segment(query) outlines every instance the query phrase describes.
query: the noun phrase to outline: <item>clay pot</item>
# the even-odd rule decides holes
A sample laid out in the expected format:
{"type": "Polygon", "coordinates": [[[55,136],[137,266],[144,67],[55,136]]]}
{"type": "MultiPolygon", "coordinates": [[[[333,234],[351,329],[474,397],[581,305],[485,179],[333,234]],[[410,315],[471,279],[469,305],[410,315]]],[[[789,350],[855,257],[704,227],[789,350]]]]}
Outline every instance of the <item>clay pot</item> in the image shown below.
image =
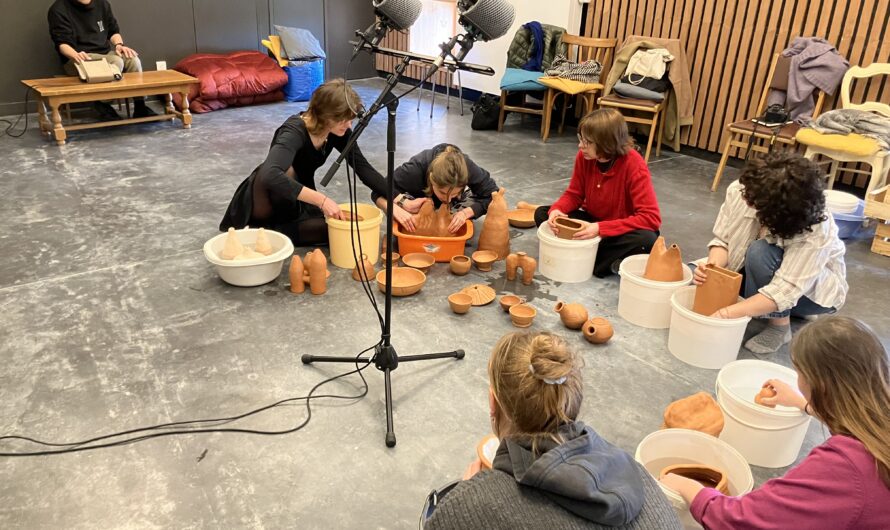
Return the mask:
{"type": "Polygon", "coordinates": [[[569,303],[569,304],[559,301],[554,307],[554,309],[560,316],[562,322],[567,328],[576,330],[581,328],[584,323],[588,320],[588,312],[582,305],[575,303],[569,303]]]}
{"type": "Polygon", "coordinates": [[[220,258],[226,260],[233,260],[238,256],[243,253],[244,248],[233,227],[229,227],[222,251],[218,254],[220,258]]]}
{"type": "Polygon", "coordinates": [[[525,286],[531,284],[536,268],[537,263],[535,259],[530,257],[524,252],[519,252],[508,255],[506,261],[506,277],[508,281],[513,281],[516,277],[517,269],[522,269],[522,282],[525,286]]]}
{"type": "Polygon", "coordinates": [[[535,221],[534,219],[535,209],[517,209],[508,211],[507,214],[508,221],[511,226],[519,228],[529,228],[535,226],[535,221]]]}
{"type": "Polygon", "coordinates": [[[442,204],[437,211],[431,201],[425,201],[415,218],[415,231],[411,235],[418,236],[447,237],[453,236],[448,229],[452,219],[452,216],[448,205],[442,204]]]}
{"type": "Polygon", "coordinates": [[[666,247],[664,237],[659,235],[648,257],[643,277],[652,281],[671,282],[678,282],[683,280],[683,265],[680,249],[676,244],[666,247]]]}
{"type": "Polygon", "coordinates": [[[493,262],[497,260],[498,256],[495,251],[487,250],[478,250],[472,254],[472,259],[478,270],[486,272],[491,271],[493,262]]]}
{"type": "Polygon", "coordinates": [[[557,237],[568,240],[572,240],[575,233],[583,229],[586,223],[565,217],[558,217],[553,221],[557,228],[557,237]]]}
{"type": "Polygon", "coordinates": [[[771,398],[776,396],[777,392],[772,388],[768,386],[764,386],[760,391],[754,398],[755,403],[763,406],[771,408],[775,408],[775,405],[763,403],[762,400],[764,398],[771,398]]]}
{"type": "Polygon", "coordinates": [[[662,469],[659,475],[659,479],[671,473],[693,480],[708,488],[716,489],[725,495],[729,495],[728,483],[728,479],[725,472],[721,469],[703,465],[691,464],[680,464],[666,467],[662,469]]]}
{"type": "Polygon", "coordinates": [[[704,265],[707,277],[703,285],[697,285],[693,305],[693,312],[709,317],[720,309],[735,304],[738,300],[742,279],[741,274],[710,264],[704,265]]]}
{"type": "Polygon", "coordinates": [[[352,278],[357,281],[361,281],[364,279],[369,281],[375,277],[376,272],[373,264],[371,263],[366,254],[362,254],[362,259],[361,263],[357,263],[352,272],[352,278]]]}
{"type": "Polygon", "coordinates": [[[451,294],[448,298],[449,305],[452,311],[457,314],[463,314],[467,313],[472,305],[472,297],[468,294],[460,292],[451,294]]]}
{"type": "MultiPolygon", "coordinates": [[[[400,254],[396,252],[392,252],[391,258],[392,264],[392,268],[397,268],[399,265],[400,254]]],[[[384,264],[384,269],[385,267],[385,261],[386,257],[385,254],[382,258],[382,260],[384,264]]]]}
{"type": "Polygon", "coordinates": [[[509,312],[510,308],[515,305],[519,304],[524,303],[524,299],[515,295],[503,295],[499,301],[500,305],[505,312],[509,312]]]}
{"type": "Polygon", "coordinates": [[[711,395],[705,392],[700,392],[673,402],[664,411],[664,420],[662,428],[679,428],[700,431],[718,438],[724,426],[724,416],[720,407],[711,395]]]}
{"type": "Polygon", "coordinates": [[[509,282],[515,280],[519,261],[519,257],[517,253],[512,253],[507,256],[505,263],[506,265],[506,278],[509,282]]]}
{"type": "Polygon", "coordinates": [[[264,228],[259,228],[257,235],[256,241],[254,245],[254,249],[256,252],[266,256],[272,254],[273,250],[270,242],[265,232],[264,228]]]}
{"type": "Polygon", "coordinates": [[[423,252],[418,252],[416,253],[409,253],[402,257],[402,262],[405,266],[417,269],[425,273],[429,271],[429,270],[435,262],[435,258],[433,255],[423,252]]]}
{"type": "MultiPolygon", "coordinates": [[[[426,280],[426,275],[422,272],[416,269],[408,267],[401,267],[392,269],[392,287],[391,291],[393,296],[408,296],[419,292],[426,280]]],[[[376,277],[379,290],[385,293],[386,285],[386,271],[382,270],[377,273],[376,277]]]]}
{"type": "Polygon", "coordinates": [[[319,248],[307,254],[307,259],[308,265],[305,265],[309,272],[310,286],[310,292],[314,295],[320,295],[326,293],[326,284],[328,272],[327,269],[327,258],[319,248]]]}
{"type": "Polygon", "coordinates": [[[507,208],[504,196],[505,191],[503,187],[496,192],[492,193],[492,199],[488,207],[484,220],[482,230],[479,237],[478,246],[478,250],[490,250],[496,252],[498,260],[506,259],[510,251],[509,223],[507,217],[507,208]]]}
{"type": "Polygon", "coordinates": [[[522,328],[528,327],[532,324],[537,312],[535,308],[527,304],[522,303],[514,305],[508,310],[511,317],[511,320],[514,326],[522,328]]]}
{"type": "Polygon", "coordinates": [[[290,293],[297,294],[303,293],[305,289],[305,285],[303,277],[304,273],[304,266],[302,260],[298,255],[294,254],[289,267],[290,293]]]}
{"type": "Polygon", "coordinates": [[[602,344],[607,342],[612,338],[614,331],[609,321],[601,317],[595,317],[585,322],[582,327],[582,331],[585,339],[594,344],[602,344]]]}
{"type": "Polygon", "coordinates": [[[541,206],[536,204],[531,204],[525,201],[520,201],[516,204],[518,209],[530,210],[534,211],[541,206]]]}
{"type": "Polygon", "coordinates": [[[468,273],[472,265],[472,261],[470,257],[463,255],[456,255],[451,258],[450,263],[450,269],[453,274],[460,276],[464,275],[468,273]]]}

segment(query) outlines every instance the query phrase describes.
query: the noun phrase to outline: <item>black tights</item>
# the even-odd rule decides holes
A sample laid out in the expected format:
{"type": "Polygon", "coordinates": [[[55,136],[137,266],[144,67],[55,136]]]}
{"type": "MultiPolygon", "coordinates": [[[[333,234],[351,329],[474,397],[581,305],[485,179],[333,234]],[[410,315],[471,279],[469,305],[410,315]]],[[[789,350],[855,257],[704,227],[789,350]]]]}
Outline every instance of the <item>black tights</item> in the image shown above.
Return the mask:
{"type": "Polygon", "coordinates": [[[271,229],[282,233],[289,237],[294,246],[299,247],[303,247],[324,245],[328,245],[328,231],[325,219],[322,217],[309,217],[291,221],[273,226],[271,229]]]}

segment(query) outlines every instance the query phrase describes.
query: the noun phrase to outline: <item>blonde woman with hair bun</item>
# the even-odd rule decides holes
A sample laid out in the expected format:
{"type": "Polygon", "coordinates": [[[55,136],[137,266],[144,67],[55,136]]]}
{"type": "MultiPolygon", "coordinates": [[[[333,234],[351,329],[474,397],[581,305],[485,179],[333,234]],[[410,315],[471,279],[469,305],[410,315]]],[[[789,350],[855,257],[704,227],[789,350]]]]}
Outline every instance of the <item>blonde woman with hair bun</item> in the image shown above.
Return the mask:
{"type": "MultiPolygon", "coordinates": [[[[456,146],[444,143],[416,154],[394,171],[393,184],[395,192],[393,216],[407,232],[414,232],[416,228],[414,217],[426,201],[432,201],[435,208],[447,203],[453,215],[449,231],[454,234],[469,220],[482,217],[486,213],[494,192],[498,190],[498,186],[487,171],[480,167],[456,146]]],[[[384,195],[375,191],[371,199],[385,212],[387,203],[384,195]]]]}
{"type": "Polygon", "coordinates": [[[594,430],[577,419],[583,399],[582,360],[559,336],[548,333],[518,332],[503,336],[493,349],[488,366],[491,428],[500,441],[491,470],[482,470],[478,460],[468,468],[465,478],[439,501],[425,525],[428,530],[476,528],[545,528],[549,530],[567,528],[612,528],[672,530],[682,528],[674,510],[652,477],[625,452],[600,437],[594,430]]]}

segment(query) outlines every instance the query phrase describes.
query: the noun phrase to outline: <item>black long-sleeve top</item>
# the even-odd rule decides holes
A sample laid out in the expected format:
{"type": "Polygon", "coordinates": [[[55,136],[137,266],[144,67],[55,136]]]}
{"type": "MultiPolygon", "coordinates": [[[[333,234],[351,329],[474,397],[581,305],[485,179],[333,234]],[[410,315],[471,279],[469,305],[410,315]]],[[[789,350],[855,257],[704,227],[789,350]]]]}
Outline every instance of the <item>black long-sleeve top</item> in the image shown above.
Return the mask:
{"type": "MultiPolygon", "coordinates": [[[[451,145],[444,143],[420,152],[394,170],[393,179],[393,186],[396,193],[406,193],[416,197],[424,197],[424,191],[428,186],[428,179],[429,167],[435,157],[451,145]]],[[[491,177],[489,172],[480,167],[464,154],[465,161],[468,169],[468,178],[467,189],[452,201],[450,208],[472,208],[475,219],[485,215],[492,198],[492,193],[498,190],[498,186],[491,177]]],[[[375,203],[378,198],[387,196],[383,193],[373,192],[372,199],[375,203]]],[[[433,204],[437,209],[442,202],[432,193],[433,204]]]]}
{"type": "MultiPolygon", "coordinates": [[[[304,186],[316,190],[315,171],[324,164],[331,152],[336,148],[339,152],[344,149],[352,133],[351,128],[341,137],[329,133],[324,147],[317,149],[313,144],[301,115],[292,115],[276,130],[266,159],[238,187],[220,224],[220,230],[224,231],[231,227],[238,229],[248,225],[257,227],[267,226],[298,219],[306,206],[297,199],[304,186]],[[287,175],[287,170],[292,167],[295,173],[294,177],[287,175]]],[[[375,193],[386,194],[386,183],[384,178],[366,159],[356,143],[346,161],[356,172],[360,180],[375,193]]]]}
{"type": "MultiPolygon", "coordinates": [[[[81,4],[76,0],[56,0],[49,9],[47,15],[50,34],[57,51],[62,44],[67,44],[79,52],[96,53],[105,54],[111,51],[110,37],[121,32],[118,23],[107,0],[94,0],[88,5],[81,4]]],[[[69,60],[60,54],[64,62],[69,60]]]]}

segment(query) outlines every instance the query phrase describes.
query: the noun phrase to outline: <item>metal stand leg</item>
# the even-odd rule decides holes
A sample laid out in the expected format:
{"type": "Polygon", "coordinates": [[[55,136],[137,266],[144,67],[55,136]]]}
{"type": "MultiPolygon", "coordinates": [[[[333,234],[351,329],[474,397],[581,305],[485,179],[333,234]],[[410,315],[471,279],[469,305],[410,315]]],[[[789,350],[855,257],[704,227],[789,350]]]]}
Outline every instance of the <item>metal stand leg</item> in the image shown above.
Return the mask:
{"type": "Polygon", "coordinates": [[[462,85],[460,75],[460,70],[458,70],[457,73],[458,85],[460,105],[460,115],[464,117],[464,110],[462,92],[462,85]]]}

